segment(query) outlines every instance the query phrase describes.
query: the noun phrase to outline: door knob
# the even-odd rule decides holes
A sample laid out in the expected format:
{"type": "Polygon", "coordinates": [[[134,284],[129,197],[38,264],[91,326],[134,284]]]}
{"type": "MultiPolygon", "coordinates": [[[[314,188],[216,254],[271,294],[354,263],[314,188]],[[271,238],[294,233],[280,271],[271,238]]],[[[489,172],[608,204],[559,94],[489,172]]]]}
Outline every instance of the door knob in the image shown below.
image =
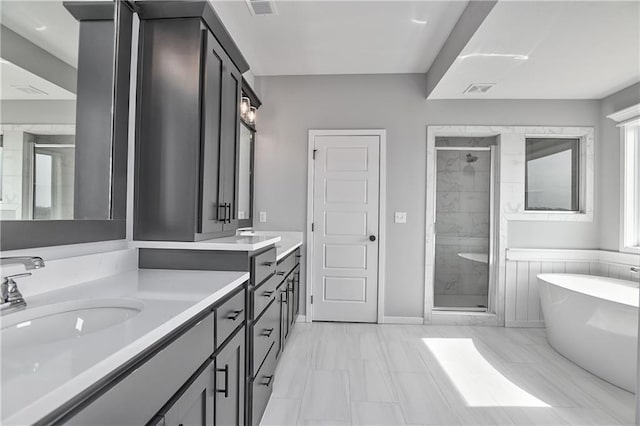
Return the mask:
{"type": "Polygon", "coordinates": [[[373,242],[374,241],[376,241],[376,236],[374,235],[370,235],[369,238],[369,240],[373,242]]]}

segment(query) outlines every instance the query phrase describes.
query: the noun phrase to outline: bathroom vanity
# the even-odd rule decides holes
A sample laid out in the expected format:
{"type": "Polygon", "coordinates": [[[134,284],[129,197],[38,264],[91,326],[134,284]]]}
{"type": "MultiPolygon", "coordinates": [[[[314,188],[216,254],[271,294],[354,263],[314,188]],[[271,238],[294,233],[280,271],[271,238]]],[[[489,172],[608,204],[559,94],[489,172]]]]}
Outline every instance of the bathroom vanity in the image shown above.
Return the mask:
{"type": "Polygon", "coordinates": [[[215,418],[222,424],[243,424],[244,408],[244,377],[246,317],[246,285],[249,274],[240,272],[135,270],[28,298],[28,307],[24,311],[3,317],[3,336],[9,344],[2,347],[3,424],[106,424],[145,424],[150,421],[171,423],[172,419],[188,418],[195,413],[180,407],[192,408],[197,401],[208,408],[203,424],[211,424],[215,418]]]}
{"type": "MultiPolygon", "coordinates": [[[[301,240],[284,240],[274,235],[250,235],[215,239],[198,242],[162,242],[138,241],[134,243],[139,249],[139,268],[194,270],[219,270],[223,269],[250,272],[246,297],[247,314],[246,355],[246,424],[257,425],[261,419],[272,391],[272,385],[278,360],[282,352],[299,313],[301,240]]],[[[243,423],[230,422],[239,425],[243,423]]]]}

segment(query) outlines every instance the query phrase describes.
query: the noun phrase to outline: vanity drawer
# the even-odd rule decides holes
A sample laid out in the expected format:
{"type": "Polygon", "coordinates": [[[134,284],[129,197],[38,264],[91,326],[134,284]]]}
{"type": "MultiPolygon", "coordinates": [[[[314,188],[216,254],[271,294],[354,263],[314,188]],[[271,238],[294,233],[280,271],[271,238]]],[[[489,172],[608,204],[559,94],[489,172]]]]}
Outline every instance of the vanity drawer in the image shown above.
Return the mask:
{"type": "Polygon", "coordinates": [[[298,260],[295,256],[295,252],[292,252],[285,258],[280,261],[277,266],[277,273],[282,279],[290,273],[292,269],[296,266],[298,260]]]}
{"type": "Polygon", "coordinates": [[[253,281],[253,285],[258,285],[275,273],[276,267],[276,248],[273,247],[257,255],[252,257],[252,269],[251,273],[253,281]]]}
{"type": "Polygon", "coordinates": [[[214,317],[211,313],[175,340],[169,343],[141,365],[133,365],[128,375],[72,417],[65,422],[70,425],[96,425],[101,424],[124,425],[145,425],[192,375],[213,353],[214,317]]]}
{"type": "Polygon", "coordinates": [[[259,424],[273,389],[274,375],[276,364],[277,345],[273,344],[270,349],[264,362],[259,372],[254,379],[252,385],[252,426],[260,425],[259,424]]]}
{"type": "Polygon", "coordinates": [[[279,331],[279,305],[273,297],[272,301],[265,312],[253,326],[252,330],[253,336],[253,365],[252,374],[257,373],[273,343],[277,340],[279,331]]]}
{"type": "Polygon", "coordinates": [[[269,279],[258,287],[251,291],[253,307],[253,318],[257,318],[276,295],[278,285],[281,281],[281,277],[274,275],[269,279]]]}
{"type": "Polygon", "coordinates": [[[216,317],[216,348],[221,346],[225,340],[229,337],[234,330],[243,323],[246,317],[245,300],[245,290],[243,289],[214,310],[215,311],[216,317]]]}

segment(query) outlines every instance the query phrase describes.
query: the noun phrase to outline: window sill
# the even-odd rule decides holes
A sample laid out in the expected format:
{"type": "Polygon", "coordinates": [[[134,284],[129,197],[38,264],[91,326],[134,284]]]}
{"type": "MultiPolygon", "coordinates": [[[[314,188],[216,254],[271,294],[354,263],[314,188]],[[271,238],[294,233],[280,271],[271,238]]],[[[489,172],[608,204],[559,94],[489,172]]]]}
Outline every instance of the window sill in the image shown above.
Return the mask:
{"type": "Polygon", "coordinates": [[[628,246],[626,247],[622,247],[620,248],[620,252],[624,253],[639,254],[640,254],[640,247],[636,247],[628,246]]]}
{"type": "Polygon", "coordinates": [[[554,212],[549,212],[529,212],[507,213],[504,215],[507,220],[516,221],[537,221],[560,222],[593,222],[593,212],[564,212],[560,211],[554,212]]]}

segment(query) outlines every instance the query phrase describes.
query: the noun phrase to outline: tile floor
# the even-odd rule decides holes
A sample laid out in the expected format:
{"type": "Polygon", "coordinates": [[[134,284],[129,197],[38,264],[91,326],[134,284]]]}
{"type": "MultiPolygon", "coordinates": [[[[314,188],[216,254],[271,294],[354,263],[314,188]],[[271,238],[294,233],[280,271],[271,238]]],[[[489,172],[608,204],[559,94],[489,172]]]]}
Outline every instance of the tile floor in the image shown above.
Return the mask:
{"type": "Polygon", "coordinates": [[[379,325],[324,323],[297,323],[277,368],[273,393],[262,420],[261,425],[542,425],[631,425],[634,421],[635,396],[592,375],[556,353],[549,345],[543,329],[525,329],[453,326],[379,325]]]}

